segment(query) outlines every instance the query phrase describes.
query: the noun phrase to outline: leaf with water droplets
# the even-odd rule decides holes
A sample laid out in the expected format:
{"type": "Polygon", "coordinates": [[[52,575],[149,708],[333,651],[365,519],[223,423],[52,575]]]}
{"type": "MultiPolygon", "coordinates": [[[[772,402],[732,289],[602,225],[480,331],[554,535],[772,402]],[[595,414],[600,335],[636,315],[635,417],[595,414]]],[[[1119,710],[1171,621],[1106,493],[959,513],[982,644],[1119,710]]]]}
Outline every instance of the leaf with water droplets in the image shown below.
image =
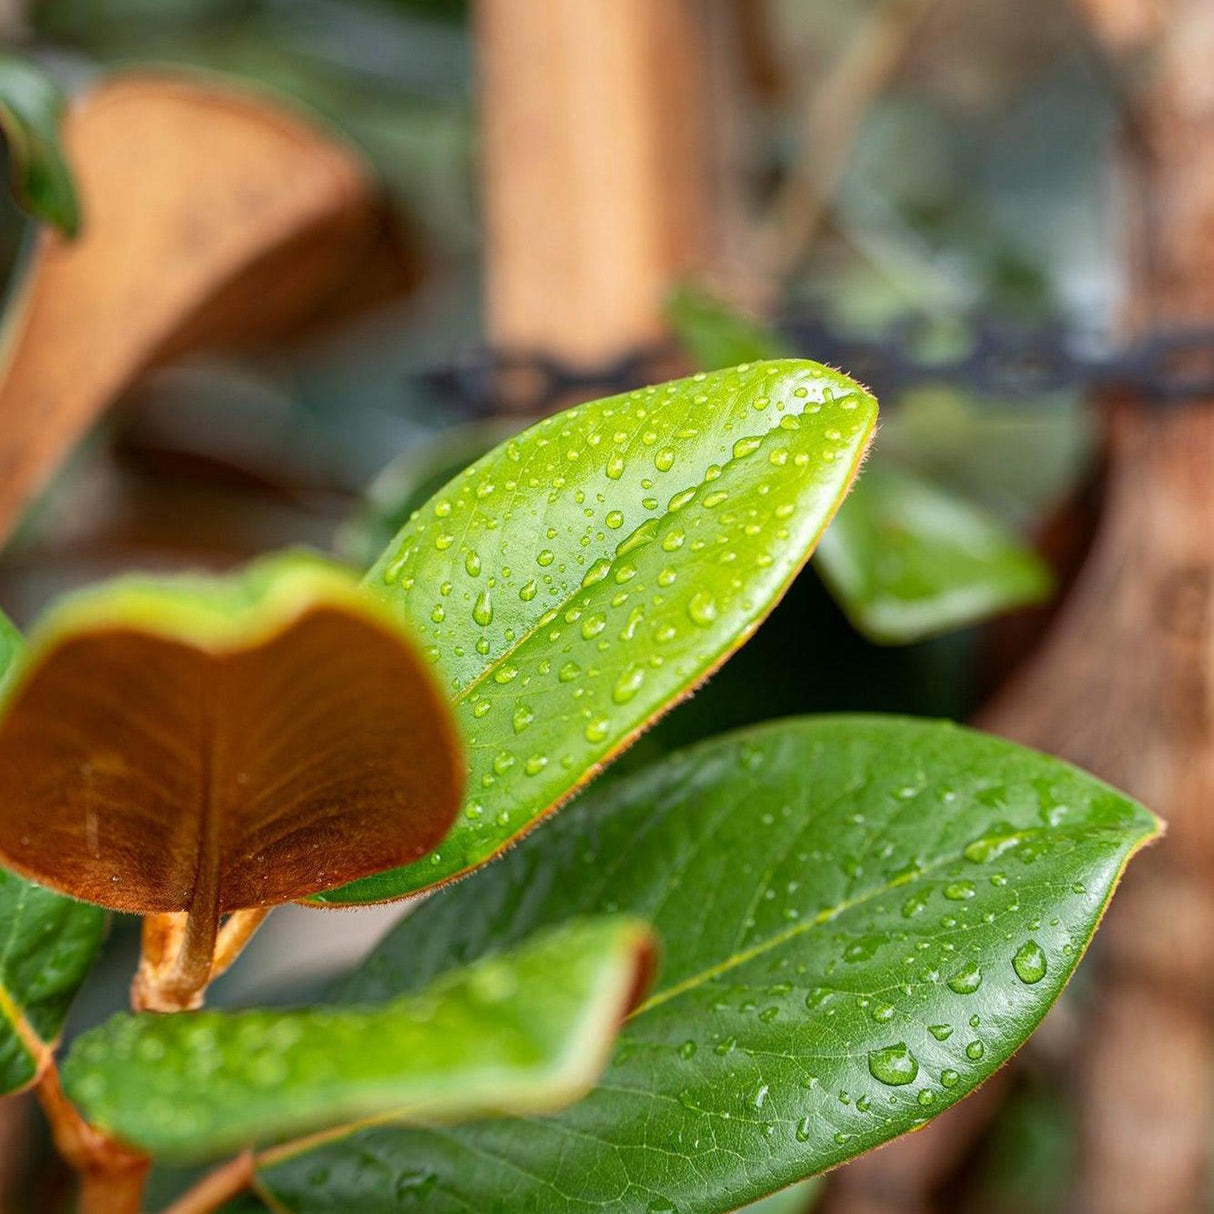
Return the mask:
{"type": "Polygon", "coordinates": [[[357,1004],[394,998],[488,948],[501,948],[568,917],[616,909],[652,920],[664,941],[659,984],[626,1024],[614,1062],[590,1096],[557,1117],[441,1129],[374,1128],[261,1170],[260,1183],[278,1208],[300,1214],[391,1212],[391,1179],[423,1169],[436,1178],[425,1208],[435,1214],[643,1212],[658,1198],[680,1214],[720,1214],[849,1158],[919,1125],[974,1089],[1024,1043],[1070,977],[1130,856],[1158,830],[1151,815],[1118,792],[1059,761],[950,724],[872,717],[791,720],[711,741],[591,794],[474,880],[438,893],[395,930],[341,994],[357,1004]],[[982,974],[954,989],[949,980],[973,968],[982,974]],[[954,901],[946,890],[972,884],[973,896],[954,901]],[[332,1176],[326,1186],[308,1184],[318,1167],[332,1176]],[[923,901],[919,914],[902,913],[910,895],[923,901]]]}
{"type": "MultiPolygon", "coordinates": [[[[882,644],[905,644],[980,621],[995,614],[1039,601],[1050,593],[1052,581],[1047,565],[994,515],[894,462],[880,444],[868,468],[820,543],[814,567],[855,628],[869,639],[882,644]]],[[[741,359],[779,358],[788,352],[781,337],[709,297],[688,290],[677,295],[668,307],[672,324],[694,358],[707,369],[741,359]]]]}
{"type": "Polygon", "coordinates": [[[328,903],[363,903],[401,897],[452,879],[493,857],[573,793],[665,710],[692,691],[745,640],[776,603],[807,558],[851,483],[875,425],[876,402],[854,382],[817,364],[792,360],[739,367],[582,405],[543,421],[485,456],[444,488],[407,524],[367,576],[367,586],[420,636],[467,732],[470,768],[465,811],[439,850],[420,864],[376,876],[316,899],[328,903]],[[530,723],[517,733],[520,708],[530,723]],[[503,753],[519,760],[502,768],[503,753]]]}
{"type": "Polygon", "coordinates": [[[125,577],[65,597],[35,628],[0,689],[0,855],[7,866],[44,885],[103,906],[142,913],[193,910],[209,916],[291,900],[424,854],[442,839],[458,808],[464,768],[454,721],[408,631],[363,589],[348,570],[299,552],[260,560],[231,577],[125,577]]]}
{"type": "MultiPolygon", "coordinates": [[[[35,1081],[62,1027],[74,995],[87,974],[103,939],[106,917],[102,909],[69,899],[0,869],[0,1095],[17,1091],[35,1081]]],[[[23,647],[20,635],[8,620],[0,613],[0,676],[11,667],[23,647]]]]}
{"type": "MultiPolygon", "coordinates": [[[[583,919],[541,932],[515,948],[438,977],[427,988],[377,1007],[119,1015],[78,1039],[63,1067],[63,1085],[91,1121],[126,1143],[168,1160],[192,1161],[354,1122],[441,1122],[504,1114],[531,1114],[559,1109],[581,1095],[596,1080],[621,1020],[644,991],[654,941],[646,928],[633,918],[609,916],[583,919]]],[[[265,1166],[294,1157],[300,1148],[290,1147],[264,1155],[265,1166]]]]}

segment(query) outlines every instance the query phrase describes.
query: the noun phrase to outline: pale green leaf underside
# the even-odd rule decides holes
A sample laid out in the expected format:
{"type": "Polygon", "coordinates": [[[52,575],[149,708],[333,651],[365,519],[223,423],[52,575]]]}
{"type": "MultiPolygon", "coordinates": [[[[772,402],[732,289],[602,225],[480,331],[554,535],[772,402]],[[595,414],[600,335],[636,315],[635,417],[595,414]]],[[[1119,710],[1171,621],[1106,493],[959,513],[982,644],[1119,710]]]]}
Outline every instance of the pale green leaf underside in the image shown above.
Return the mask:
{"type": "Polygon", "coordinates": [[[576,921],[544,933],[502,956],[488,957],[438,978],[428,989],[377,1007],[117,1016],[79,1039],[62,1069],[65,1088],[93,1123],[162,1159],[195,1160],[367,1119],[445,1121],[492,1114],[540,1112],[562,1107],[590,1087],[602,1066],[609,1045],[640,984],[651,938],[637,921],[616,916],[576,921]]]}
{"type": "MultiPolygon", "coordinates": [[[[57,1040],[72,1000],[89,969],[105,934],[105,913],[101,909],[66,898],[0,869],[0,1095],[23,1089],[36,1078],[46,1048],[57,1040]]],[[[21,636],[5,616],[0,614],[0,672],[7,670],[22,649],[21,636]]]]}
{"type": "Polygon", "coordinates": [[[865,717],[797,719],[712,741],[588,797],[477,878],[433,897],[391,935],[343,992],[351,1000],[385,999],[420,985],[483,949],[505,947],[567,917],[616,909],[652,920],[665,943],[661,983],[628,1022],[610,1070],[588,1098],[553,1119],[488,1122],[451,1129],[374,1129],[261,1172],[261,1183],[280,1208],[301,1214],[350,1210],[387,1214],[399,1183],[425,1185],[427,1214],[590,1214],[603,1211],[717,1214],[749,1203],[913,1128],[966,1094],[1002,1064],[1036,1026],[1071,974],[1131,853],[1158,829],[1152,816],[1119,793],[1061,762],[949,724],[865,717]]]}
{"type": "Polygon", "coordinates": [[[876,402],[847,378],[808,361],[782,361],[739,367],[588,404],[547,419],[491,452],[454,480],[415,516],[368,574],[366,583],[422,638],[467,738],[470,771],[465,809],[441,847],[422,861],[319,896],[316,901],[357,903],[397,898],[450,879],[488,860],[573,792],[660,713],[696,686],[753,632],[808,557],[855,474],[875,422],[876,402]]]}
{"type": "Polygon", "coordinates": [[[64,97],[48,76],[34,64],[13,54],[0,53],[0,130],[8,147],[14,193],[23,207],[33,214],[56,225],[70,236],[76,234],[80,223],[79,209],[73,180],[59,145],[58,126],[64,107],[64,97]]]}
{"type": "Polygon", "coordinates": [[[1051,576],[1043,561],[991,515],[885,461],[873,461],[820,544],[815,560],[819,573],[858,631],[879,643],[902,644],[982,620],[995,613],[1041,600],[1051,589],[1051,576]]]}

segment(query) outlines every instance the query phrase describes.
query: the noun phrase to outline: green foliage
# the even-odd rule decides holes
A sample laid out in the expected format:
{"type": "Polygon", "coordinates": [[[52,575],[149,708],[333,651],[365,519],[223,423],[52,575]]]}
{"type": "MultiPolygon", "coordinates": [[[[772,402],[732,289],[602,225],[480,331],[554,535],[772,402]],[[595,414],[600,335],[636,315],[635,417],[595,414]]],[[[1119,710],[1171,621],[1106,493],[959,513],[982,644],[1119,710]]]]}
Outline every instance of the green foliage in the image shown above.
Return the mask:
{"type": "Polygon", "coordinates": [[[163,1159],[191,1161],[353,1121],[446,1121],[498,1113],[537,1113],[561,1107],[579,1096],[595,1081],[620,1020],[637,994],[650,937],[636,921],[616,917],[575,921],[538,935],[503,955],[487,957],[439,977],[425,989],[374,1008],[317,1008],[217,1013],[119,1015],[79,1039],[63,1067],[64,1086],[96,1125],[163,1159]]]}
{"type": "Polygon", "coordinates": [[[491,452],[456,478],[411,520],[368,574],[366,584],[422,641],[444,688],[448,689],[469,747],[470,771],[465,809],[441,847],[424,860],[317,897],[318,903],[365,902],[395,898],[444,882],[488,860],[570,795],[660,714],[688,693],[730,655],[771,609],[803,564],[852,481],[876,420],[876,402],[849,379],[813,363],[789,360],[738,367],[583,405],[545,420],[491,452]]]}
{"type": "Polygon", "coordinates": [[[79,206],[73,180],[59,144],[59,125],[65,105],[63,96],[51,78],[30,61],[8,52],[0,52],[0,129],[8,146],[13,193],[20,205],[30,213],[55,225],[70,237],[76,235],[80,226],[79,206]]]}
{"type": "MultiPolygon", "coordinates": [[[[994,517],[980,507],[915,474],[909,463],[895,463],[880,445],[869,470],[839,512],[838,518],[823,540],[817,565],[827,586],[857,630],[875,643],[904,644],[979,621],[998,612],[1042,600],[1052,588],[1047,566],[994,517]]],[[[694,360],[704,367],[724,366],[737,359],[778,358],[787,352],[780,338],[754,321],[695,291],[683,290],[670,299],[667,316],[694,360]]],[[[920,449],[927,436],[917,434],[920,449]]]]}
{"type": "Polygon", "coordinates": [[[1039,601],[1052,587],[1049,571],[1040,558],[986,512],[886,462],[873,461],[821,542],[816,559],[819,573],[858,630],[874,641],[899,644],[963,625],[1015,606],[1039,601]]]}
{"type": "Polygon", "coordinates": [[[1077,965],[1128,857],[1158,830],[1150,814],[1109,787],[1057,760],[951,725],[900,719],[843,717],[798,719],[712,741],[589,796],[476,879],[433,897],[395,930],[340,995],[357,1005],[396,999],[486,951],[505,948],[573,916],[620,911],[652,920],[665,945],[657,988],[630,1018],[605,1079],[585,1100],[555,1118],[488,1122],[452,1129],[375,1128],[262,1167],[259,1182],[277,1208],[305,1214],[357,1209],[366,1214],[395,1210],[400,1192],[426,1196],[426,1210],[562,1214],[603,1209],[711,1214],[731,1210],[915,1128],[966,1094],[1007,1060],[1037,1025],[1077,965]]]}

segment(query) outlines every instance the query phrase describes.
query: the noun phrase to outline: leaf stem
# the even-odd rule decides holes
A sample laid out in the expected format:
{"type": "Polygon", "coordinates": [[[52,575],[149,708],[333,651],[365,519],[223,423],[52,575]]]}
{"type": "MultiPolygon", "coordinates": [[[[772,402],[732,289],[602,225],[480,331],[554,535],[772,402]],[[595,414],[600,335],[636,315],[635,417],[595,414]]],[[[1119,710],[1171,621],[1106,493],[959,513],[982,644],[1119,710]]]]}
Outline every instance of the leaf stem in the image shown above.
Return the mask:
{"type": "Polygon", "coordinates": [[[231,914],[220,929],[210,972],[211,982],[226,971],[239,956],[248,942],[270,912],[271,907],[260,907],[237,911],[231,914]]]}
{"type": "Polygon", "coordinates": [[[255,1173],[255,1160],[252,1152],[245,1152],[209,1173],[176,1201],[164,1210],[162,1214],[209,1214],[248,1188],[252,1184],[255,1173]]]}
{"type": "Polygon", "coordinates": [[[80,1186],[79,1214],[139,1214],[145,1184],[151,1161],[148,1157],[131,1151],[85,1121],[63,1092],[54,1060],[48,1059],[35,1085],[35,1090],[50,1125],[53,1139],[59,1153],[77,1173],[80,1186]]]}

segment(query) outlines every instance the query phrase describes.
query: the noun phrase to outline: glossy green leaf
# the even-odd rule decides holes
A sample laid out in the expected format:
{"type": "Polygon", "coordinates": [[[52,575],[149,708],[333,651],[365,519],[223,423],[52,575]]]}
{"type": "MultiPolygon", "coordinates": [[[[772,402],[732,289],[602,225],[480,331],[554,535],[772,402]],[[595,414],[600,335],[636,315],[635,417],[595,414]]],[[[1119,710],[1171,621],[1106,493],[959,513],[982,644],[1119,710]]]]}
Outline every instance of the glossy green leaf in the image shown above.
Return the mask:
{"type": "MultiPolygon", "coordinates": [[[[66,898],[0,869],[0,1095],[20,1090],[35,1079],[49,1047],[56,1041],[74,996],[89,970],[104,935],[106,919],[102,909],[66,898]]],[[[23,646],[20,634],[7,618],[0,614],[0,672],[8,671],[23,646]]]]}
{"type": "Polygon", "coordinates": [[[69,236],[76,235],[80,225],[79,207],[72,177],[59,144],[59,125],[65,106],[63,95],[51,79],[33,63],[14,54],[0,52],[0,129],[8,148],[14,194],[22,207],[34,215],[54,224],[69,236]]]}
{"type": "Polygon", "coordinates": [[[912,1129],[965,1095],[1009,1058],[1039,1022],[1071,975],[1131,854],[1158,831],[1154,817],[1123,795],[1060,761],[949,724],[879,717],[798,718],[709,742],[589,796],[474,880],[434,896],[395,930],[343,992],[353,1001],[391,999],[487,948],[504,947],[566,917],[615,908],[653,921],[664,943],[660,983],[627,1023],[613,1064],[589,1097],[556,1118],[476,1124],[454,1129],[372,1129],[261,1171],[261,1182],[276,1207],[298,1214],[394,1211],[398,1184],[425,1184],[427,1212],[586,1214],[600,1210],[710,1214],[732,1210],[912,1129]]]}
{"type": "Polygon", "coordinates": [[[88,973],[105,933],[106,917],[103,909],[69,899],[0,869],[0,1095],[17,1091],[35,1081],[49,1047],[56,1041],[77,990],[88,973]]]}
{"type": "Polygon", "coordinates": [[[316,899],[327,902],[365,902],[395,898],[447,881],[491,858],[570,795],[660,714],[695,688],[744,641],[774,605],[803,564],[852,481],[875,423],[876,403],[850,380],[811,362],[786,361],[746,365],[584,405],[543,421],[473,464],[415,516],[368,574],[367,583],[422,640],[468,738],[470,770],[465,808],[441,848],[412,866],[375,876],[316,899]]]}
{"type": "MultiPolygon", "coordinates": [[[[854,627],[870,640],[886,644],[904,644],[974,623],[1003,611],[1042,600],[1053,585],[1046,564],[993,515],[889,459],[884,442],[821,543],[815,567],[854,627]]],[[[668,317],[686,348],[701,366],[712,367],[734,358],[779,358],[787,349],[777,335],[718,301],[689,290],[678,293],[668,305],[668,317]]],[[[918,427],[919,451],[933,437],[918,427]]],[[[936,431],[935,437],[948,442],[948,431],[936,431]]]]}
{"type": "Polygon", "coordinates": [[[491,1114],[542,1112],[562,1107],[581,1095],[598,1076],[620,1022],[643,989],[653,940],[639,922],[618,916],[574,921],[530,939],[506,955],[488,957],[439,977],[425,990],[378,1007],[119,1015],[80,1038],[62,1068],[65,1089],[94,1123],[132,1145],[169,1160],[196,1160],[350,1122],[420,1120],[441,1122],[491,1114]]]}
{"type": "Polygon", "coordinates": [[[870,639],[883,643],[902,644],[978,621],[1000,611],[1039,601],[1049,593],[1053,581],[1045,563],[989,514],[884,461],[873,461],[820,545],[815,562],[819,573],[856,628],[870,639]]]}

